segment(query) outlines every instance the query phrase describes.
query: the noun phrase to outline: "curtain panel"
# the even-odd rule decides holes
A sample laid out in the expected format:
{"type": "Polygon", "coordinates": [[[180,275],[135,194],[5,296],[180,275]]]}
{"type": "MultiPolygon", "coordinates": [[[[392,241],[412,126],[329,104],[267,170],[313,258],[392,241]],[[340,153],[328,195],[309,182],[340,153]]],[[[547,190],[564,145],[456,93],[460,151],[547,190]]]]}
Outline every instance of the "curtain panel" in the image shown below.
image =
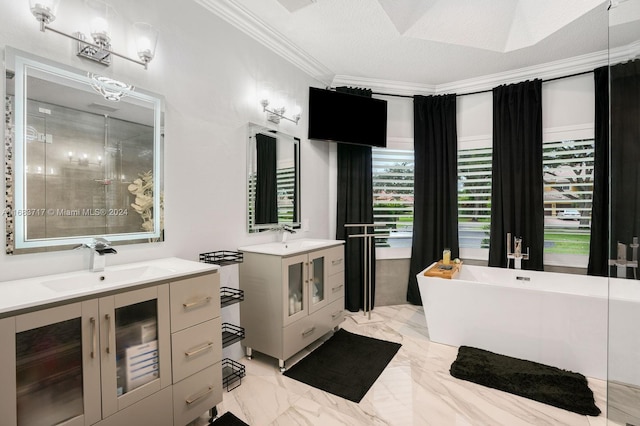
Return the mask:
{"type": "Polygon", "coordinates": [[[493,89],[493,148],[491,214],[489,266],[506,267],[506,237],[507,233],[522,238],[523,252],[529,247],[530,253],[529,259],[522,262],[522,269],[543,270],[544,227],[542,123],[542,81],[538,79],[515,84],[500,86],[493,89]]]}
{"type": "MultiPolygon", "coordinates": [[[[618,242],[627,245],[626,260],[631,260],[631,251],[628,246],[633,242],[633,237],[640,237],[640,92],[640,60],[631,61],[610,67],[610,162],[611,230],[609,242],[611,259],[616,257],[618,242]]],[[[631,268],[627,268],[627,278],[635,277],[631,268]]]]}
{"type": "Polygon", "coordinates": [[[273,137],[258,133],[256,136],[256,154],[257,160],[255,199],[255,224],[278,224],[277,189],[277,140],[273,137]]]}
{"type": "Polygon", "coordinates": [[[450,248],[452,259],[459,256],[458,231],[457,172],[457,139],[456,116],[456,95],[444,95],[442,96],[414,96],[414,153],[415,157],[414,178],[414,213],[412,247],[407,295],[407,301],[416,305],[422,305],[417,283],[416,275],[432,263],[442,258],[442,251],[446,248],[450,248]]]}
{"type": "Polygon", "coordinates": [[[594,157],[592,217],[591,226],[589,259],[587,271],[588,275],[604,276],[608,275],[609,244],[608,240],[609,234],[609,69],[607,65],[594,70],[595,102],[594,133],[594,157]]]}
{"type": "MultiPolygon", "coordinates": [[[[372,154],[371,147],[366,146],[337,143],[337,205],[336,238],[345,241],[345,308],[352,312],[356,312],[362,309],[370,310],[374,308],[375,292],[375,243],[372,247],[370,255],[371,277],[371,305],[364,298],[364,288],[365,278],[364,266],[365,252],[363,238],[349,238],[349,235],[362,234],[365,230],[355,227],[345,228],[344,224],[373,224],[373,192],[372,169],[372,154]]],[[[371,90],[354,88],[339,87],[335,90],[361,96],[371,97],[371,90]]]]}

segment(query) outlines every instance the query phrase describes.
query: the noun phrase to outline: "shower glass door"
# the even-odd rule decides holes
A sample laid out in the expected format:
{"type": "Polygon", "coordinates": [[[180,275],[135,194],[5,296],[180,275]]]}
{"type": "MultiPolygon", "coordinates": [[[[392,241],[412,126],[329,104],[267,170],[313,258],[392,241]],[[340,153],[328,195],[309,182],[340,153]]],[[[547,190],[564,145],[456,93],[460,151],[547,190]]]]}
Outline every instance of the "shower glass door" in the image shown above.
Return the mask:
{"type": "Polygon", "coordinates": [[[39,101],[28,101],[27,125],[29,137],[26,154],[27,211],[32,212],[27,219],[27,238],[31,239],[88,236],[136,232],[153,229],[151,220],[153,167],[153,127],[110,117],[106,114],[89,113],[39,101]],[[78,137],[77,127],[83,128],[82,137],[78,137]]]}
{"type": "Polygon", "coordinates": [[[640,0],[612,1],[609,10],[609,160],[610,164],[609,189],[609,260],[608,341],[607,407],[608,425],[640,425],[640,331],[637,326],[640,322],[640,274],[638,270],[638,238],[640,234],[640,136],[640,45],[640,0]]]}

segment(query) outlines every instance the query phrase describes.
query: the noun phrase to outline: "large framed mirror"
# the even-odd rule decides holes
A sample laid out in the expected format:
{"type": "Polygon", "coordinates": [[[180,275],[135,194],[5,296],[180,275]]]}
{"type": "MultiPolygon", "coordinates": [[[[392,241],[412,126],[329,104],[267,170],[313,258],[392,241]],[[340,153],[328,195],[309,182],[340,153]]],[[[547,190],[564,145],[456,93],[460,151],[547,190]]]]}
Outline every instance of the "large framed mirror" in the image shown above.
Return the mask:
{"type": "Polygon", "coordinates": [[[6,74],[5,133],[6,204],[5,209],[7,235],[6,250],[8,254],[63,249],[67,246],[85,243],[96,237],[104,238],[115,244],[155,241],[163,240],[162,142],[163,99],[159,96],[111,78],[72,68],[8,47],[5,51],[6,74]]]}
{"type": "Polygon", "coordinates": [[[247,202],[247,212],[248,232],[253,233],[278,228],[286,225],[294,227],[300,227],[300,139],[276,130],[271,129],[257,124],[249,123],[248,127],[247,202]]]}

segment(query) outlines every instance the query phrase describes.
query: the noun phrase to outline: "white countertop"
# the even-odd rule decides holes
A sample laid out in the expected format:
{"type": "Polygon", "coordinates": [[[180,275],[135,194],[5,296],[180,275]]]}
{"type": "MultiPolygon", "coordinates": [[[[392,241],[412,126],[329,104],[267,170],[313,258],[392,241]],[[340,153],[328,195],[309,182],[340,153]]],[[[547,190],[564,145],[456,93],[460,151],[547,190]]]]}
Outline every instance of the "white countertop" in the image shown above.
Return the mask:
{"type": "Polygon", "coordinates": [[[103,272],[91,272],[87,270],[10,281],[0,282],[0,316],[6,316],[10,313],[37,307],[95,295],[116,290],[120,290],[160,281],[172,280],[190,275],[215,271],[221,266],[172,257],[106,267],[103,272]]]}
{"type": "Polygon", "coordinates": [[[311,239],[302,238],[283,242],[273,242],[247,246],[240,247],[238,250],[244,252],[249,252],[279,256],[288,256],[334,246],[344,244],[344,240],[311,239]]]}

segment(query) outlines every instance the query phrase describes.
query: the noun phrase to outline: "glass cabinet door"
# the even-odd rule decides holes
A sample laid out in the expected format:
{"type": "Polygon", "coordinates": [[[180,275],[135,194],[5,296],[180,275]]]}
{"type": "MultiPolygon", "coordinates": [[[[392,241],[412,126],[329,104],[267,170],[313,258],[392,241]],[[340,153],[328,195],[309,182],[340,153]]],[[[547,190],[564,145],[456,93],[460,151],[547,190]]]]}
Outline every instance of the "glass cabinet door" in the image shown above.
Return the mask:
{"type": "Polygon", "coordinates": [[[156,392],[170,383],[170,362],[168,310],[168,284],[110,296],[100,299],[100,315],[102,319],[102,374],[103,410],[104,416],[110,415],[156,392]]]}
{"type": "Polygon", "coordinates": [[[324,250],[314,253],[309,253],[309,286],[310,312],[314,312],[327,305],[329,301],[327,295],[328,261],[327,252],[324,250]]]}
{"type": "Polygon", "coordinates": [[[284,298],[283,302],[284,320],[285,325],[307,315],[308,286],[307,255],[302,255],[282,259],[284,283],[285,288],[283,294],[284,298]]]}
{"type": "Polygon", "coordinates": [[[16,316],[15,352],[16,396],[17,425],[50,425],[64,423],[70,425],[82,425],[92,423],[100,419],[99,402],[95,395],[99,388],[99,366],[95,350],[97,343],[97,303],[93,301],[84,303],[77,303],[24,315],[16,316]]]}

